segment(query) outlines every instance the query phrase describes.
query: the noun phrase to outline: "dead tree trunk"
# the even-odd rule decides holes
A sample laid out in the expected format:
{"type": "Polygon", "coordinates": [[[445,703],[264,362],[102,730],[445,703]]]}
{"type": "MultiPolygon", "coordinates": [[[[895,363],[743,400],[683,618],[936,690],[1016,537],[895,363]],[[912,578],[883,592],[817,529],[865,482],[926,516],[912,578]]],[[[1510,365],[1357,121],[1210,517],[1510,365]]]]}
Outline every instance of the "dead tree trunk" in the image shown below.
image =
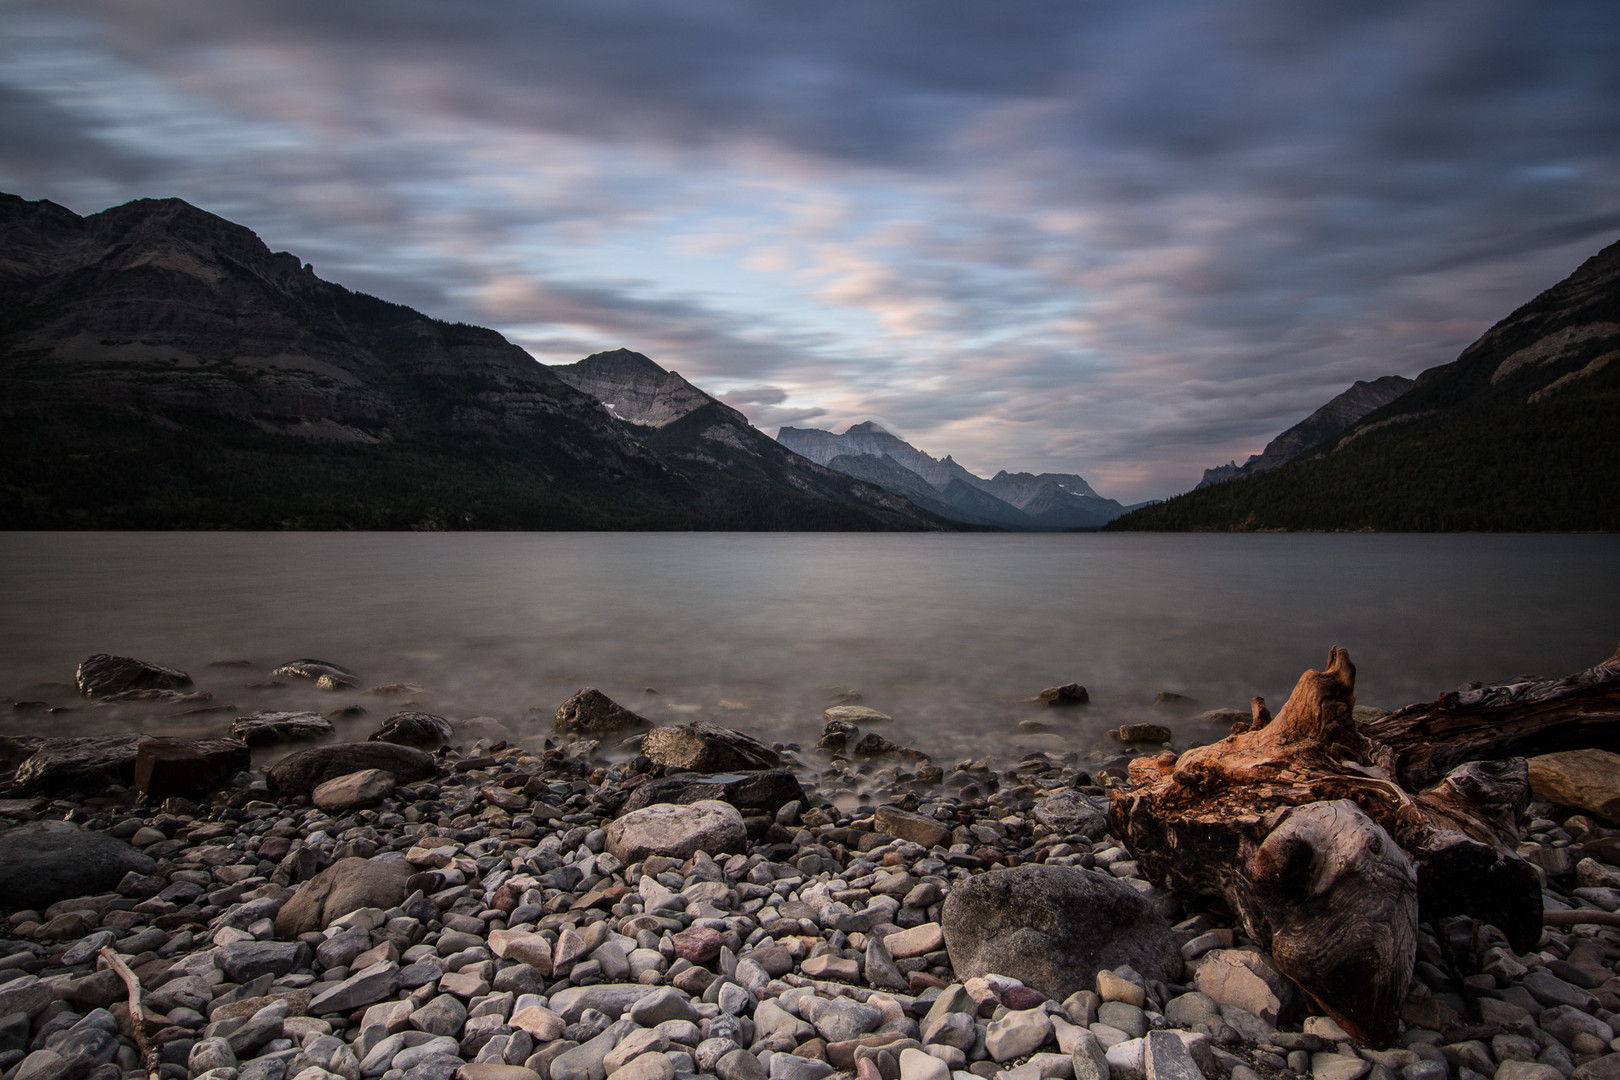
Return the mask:
{"type": "Polygon", "coordinates": [[[1462,913],[1492,922],[1522,951],[1533,947],[1542,928],[1539,876],[1514,853],[1530,786],[1522,754],[1569,747],[1570,731],[1620,733],[1620,657],[1571,679],[1470,690],[1464,699],[1405,709],[1358,729],[1353,720],[1355,671],[1345,650],[1334,648],[1324,671],[1306,671],[1280,713],[1268,722],[1257,699],[1254,726],[1213,745],[1132,762],[1132,789],[1114,794],[1112,827],[1149,873],[1177,895],[1227,909],[1315,1003],[1361,1041],[1386,1046],[1395,1035],[1414,960],[1418,922],[1462,913]]]}

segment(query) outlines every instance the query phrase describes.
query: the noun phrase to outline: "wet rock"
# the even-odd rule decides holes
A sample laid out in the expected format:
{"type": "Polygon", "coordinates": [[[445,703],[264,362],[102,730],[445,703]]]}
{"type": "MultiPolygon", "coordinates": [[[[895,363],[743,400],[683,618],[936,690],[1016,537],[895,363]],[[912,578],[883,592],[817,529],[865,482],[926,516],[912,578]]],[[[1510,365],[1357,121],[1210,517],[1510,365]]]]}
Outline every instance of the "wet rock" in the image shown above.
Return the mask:
{"type": "Polygon", "coordinates": [[[741,732],[698,721],[680,727],[656,727],[647,733],[641,744],[641,752],[657,765],[700,772],[720,772],[771,769],[780,765],[780,756],[768,746],[741,732]]]}
{"type": "Polygon", "coordinates": [[[1108,732],[1110,736],[1126,743],[1163,743],[1171,741],[1172,733],[1164,725],[1145,723],[1123,725],[1108,732]]]}
{"type": "Polygon", "coordinates": [[[132,733],[117,735],[44,739],[32,755],[19,765],[12,779],[12,795],[73,796],[84,792],[101,790],[112,784],[128,786],[134,783],[135,764],[140,746],[153,737],[144,734],[132,733]]]}
{"type": "Polygon", "coordinates": [[[586,686],[557,709],[553,723],[553,730],[559,733],[597,737],[652,726],[649,721],[614,702],[599,690],[586,686]]]}
{"type": "Polygon", "coordinates": [[[386,909],[399,905],[406,898],[406,882],[413,872],[410,864],[398,859],[368,859],[352,857],[341,859],[303,884],[274,917],[276,935],[284,939],[324,929],[333,921],[357,909],[370,907],[386,909]]]}
{"type": "Polygon", "coordinates": [[[869,732],[860,739],[850,751],[856,759],[888,759],[910,763],[926,762],[930,760],[927,754],[917,750],[899,745],[874,732],[869,732]]]}
{"type": "Polygon", "coordinates": [[[449,720],[429,713],[406,711],[397,713],[387,719],[368,737],[368,741],[383,742],[413,747],[430,752],[451,745],[455,736],[449,720]]]}
{"type": "Polygon", "coordinates": [[[237,718],[232,724],[230,730],[232,737],[250,746],[266,746],[278,743],[322,738],[334,733],[332,722],[314,712],[302,712],[270,711],[237,718]]]}
{"type": "Polygon", "coordinates": [[[304,679],[317,682],[323,677],[331,677],[336,681],[346,682],[353,687],[358,685],[359,676],[345,667],[326,661],[315,659],[300,659],[287,662],[270,671],[272,677],[304,679]]]}
{"type": "Polygon", "coordinates": [[[1037,701],[1050,707],[1069,707],[1089,704],[1089,695],[1087,689],[1078,683],[1073,682],[1044,689],[1038,694],[1037,701]]]}
{"type": "Polygon", "coordinates": [[[132,658],[98,653],[86,657],[78,666],[75,677],[75,683],[79,693],[86,697],[100,697],[132,690],[152,689],[161,690],[178,690],[192,685],[192,678],[185,672],[132,658]]]}
{"type": "Polygon", "coordinates": [[[744,851],[748,842],[741,814],[729,804],[715,800],[704,800],[688,804],[655,804],[619,817],[607,827],[607,850],[624,863],[639,862],[651,854],[684,859],[699,851],[711,854],[744,851]]]}
{"type": "Polygon", "coordinates": [[[0,834],[0,907],[10,910],[33,908],[40,911],[59,900],[113,891],[127,873],[152,874],[159,864],[121,840],[64,821],[46,820],[21,825],[0,834]]]}
{"type": "Polygon", "coordinates": [[[834,723],[855,726],[865,724],[890,722],[892,717],[873,708],[856,704],[840,704],[823,709],[824,720],[830,725],[834,723]]]}
{"type": "Polygon", "coordinates": [[[1015,978],[1058,1001],[1094,985],[1096,971],[1129,965],[1149,980],[1174,980],[1181,971],[1181,955],[1168,925],[1143,895],[1112,877],[1072,867],[1033,865],[993,870],[958,883],[945,901],[941,918],[946,945],[956,976],[969,978],[993,972],[1015,978]]]}
{"type": "Polygon", "coordinates": [[[688,804],[706,800],[716,800],[730,804],[746,815],[773,814],[793,802],[803,802],[806,797],[803,787],[790,770],[772,769],[729,781],[721,782],[678,775],[645,782],[634,789],[621,807],[622,814],[660,803],[688,804]]]}
{"type": "Polygon", "coordinates": [[[381,769],[392,774],[400,785],[434,777],[438,769],[432,755],[417,749],[384,742],[342,742],[317,746],[288,755],[267,770],[266,779],[271,793],[280,796],[309,794],[320,784],[337,777],[368,769],[381,769]]]}
{"type": "Polygon", "coordinates": [[[191,741],[169,738],[155,738],[141,744],[137,751],[134,769],[134,785],[144,798],[151,802],[160,802],[171,797],[195,798],[225,787],[234,775],[250,768],[251,754],[247,744],[235,739],[214,739],[191,741]]]}
{"type": "Polygon", "coordinates": [[[317,786],[311,794],[311,800],[315,806],[330,813],[343,813],[376,806],[395,790],[396,782],[393,774],[382,769],[365,769],[329,780],[317,786]]]}

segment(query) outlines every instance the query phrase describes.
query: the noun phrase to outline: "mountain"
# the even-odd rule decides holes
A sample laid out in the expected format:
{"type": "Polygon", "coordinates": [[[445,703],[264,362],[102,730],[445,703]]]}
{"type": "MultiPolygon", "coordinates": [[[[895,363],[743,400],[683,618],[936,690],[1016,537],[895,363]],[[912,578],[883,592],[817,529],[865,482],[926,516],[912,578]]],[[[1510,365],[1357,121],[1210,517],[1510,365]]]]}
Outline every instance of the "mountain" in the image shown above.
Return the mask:
{"type": "Polygon", "coordinates": [[[776,440],[802,456],[880,486],[949,519],[964,523],[1018,530],[1055,530],[1098,527],[1125,511],[1118,502],[1100,497],[1083,478],[1072,474],[1038,474],[1000,472],[988,480],[969,472],[947,455],[942,461],[917,449],[872,422],[862,422],[839,434],[819,429],[781,428],[776,440]]]}
{"type": "Polygon", "coordinates": [[[1234,462],[1206,470],[1198,487],[1268,471],[1284,464],[1343,431],[1371,412],[1392,402],[1413,386],[1413,380],[1398,376],[1386,376],[1370,382],[1358,381],[1299,423],[1289,428],[1268,443],[1260,455],[1252,455],[1242,467],[1234,462]]]}
{"type": "Polygon", "coordinates": [[[251,231],[178,200],[139,200],[83,218],[52,202],[0,195],[0,528],[919,528],[933,525],[926,515],[779,485],[748,488],[713,482],[664,460],[595,402],[492,330],[444,322],[321,279],[292,254],[271,252],[251,231]]]}
{"type": "Polygon", "coordinates": [[[746,417],[640,353],[622,349],[594,354],[574,364],[551,367],[557,377],[600,403],[631,435],[682,475],[735,505],[745,505],[776,492],[790,492],[799,498],[817,499],[872,516],[891,526],[934,529],[951,527],[947,521],[913,504],[903,495],[805,459],[753,427],[746,417]]]}
{"type": "Polygon", "coordinates": [[[1203,487],[1121,518],[1110,529],[1282,529],[1429,531],[1614,531],[1620,528],[1620,298],[1620,242],[1587,259],[1574,273],[1501,320],[1451,362],[1423,371],[1410,388],[1289,463],[1242,482],[1203,487]]]}

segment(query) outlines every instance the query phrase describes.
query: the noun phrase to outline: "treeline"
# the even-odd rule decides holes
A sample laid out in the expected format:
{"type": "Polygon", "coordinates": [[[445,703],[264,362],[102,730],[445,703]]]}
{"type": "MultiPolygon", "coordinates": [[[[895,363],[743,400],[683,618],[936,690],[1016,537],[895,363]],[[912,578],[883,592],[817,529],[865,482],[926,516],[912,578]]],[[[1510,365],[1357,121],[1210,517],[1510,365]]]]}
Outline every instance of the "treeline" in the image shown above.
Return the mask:
{"type": "Polygon", "coordinates": [[[1542,403],[1470,413],[1425,428],[1414,423],[1363,436],[1342,450],[1303,458],[1270,472],[1192,491],[1116,519],[1106,530],[1191,531],[1311,530],[1322,531],[1620,531],[1620,390],[1616,372],[1605,372],[1542,403]]]}

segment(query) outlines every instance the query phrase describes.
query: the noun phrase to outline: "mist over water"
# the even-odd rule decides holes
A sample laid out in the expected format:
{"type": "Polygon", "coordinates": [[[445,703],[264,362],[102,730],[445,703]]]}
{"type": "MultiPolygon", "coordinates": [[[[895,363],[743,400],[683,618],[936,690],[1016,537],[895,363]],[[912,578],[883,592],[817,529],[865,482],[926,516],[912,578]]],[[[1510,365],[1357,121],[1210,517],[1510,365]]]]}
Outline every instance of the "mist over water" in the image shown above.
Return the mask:
{"type": "Polygon", "coordinates": [[[193,736],[224,733],[232,716],[262,710],[366,705],[368,715],[339,729],[359,739],[399,706],[387,698],[294,685],[248,690],[278,664],[304,656],[334,661],[360,673],[363,687],[413,681],[429,689],[416,706],[452,718],[494,715],[522,735],[546,731],[556,706],[582,686],[594,686],[658,724],[699,718],[809,748],[822,731],[821,709],[840,687],[895,718],[881,733],[940,761],[1037,749],[1115,750],[1104,730],[1141,718],[1169,723],[1182,745],[1226,732],[1149,704],[1161,689],[1197,698],[1205,707],[1241,706],[1258,693],[1279,709],[1302,670],[1324,664],[1330,645],[1345,645],[1358,667],[1358,701],[1391,709],[1470,680],[1574,672],[1608,657],[1620,639],[1620,536],[1133,535],[13,533],[0,537],[0,695],[78,707],[47,715],[5,708],[4,733],[74,734],[133,729],[193,736]],[[70,687],[76,663],[92,652],[120,653],[183,669],[230,710],[184,717],[168,707],[101,708],[77,700],[70,687]],[[1044,687],[1073,680],[1090,689],[1090,709],[1058,711],[1021,703],[1044,687]],[[1016,732],[1023,718],[1049,724],[1049,734],[1016,732]]]}

